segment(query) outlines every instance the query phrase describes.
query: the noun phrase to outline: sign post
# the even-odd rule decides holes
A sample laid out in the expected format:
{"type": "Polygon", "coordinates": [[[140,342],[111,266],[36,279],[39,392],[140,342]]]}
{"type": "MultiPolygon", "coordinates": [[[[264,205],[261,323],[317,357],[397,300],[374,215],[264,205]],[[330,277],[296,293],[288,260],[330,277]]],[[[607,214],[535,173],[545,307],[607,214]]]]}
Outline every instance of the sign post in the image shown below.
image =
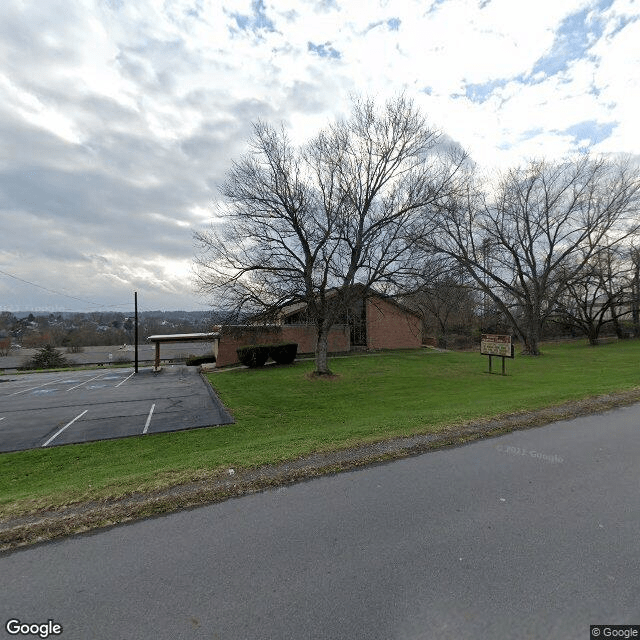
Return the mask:
{"type": "Polygon", "coordinates": [[[514,358],[514,347],[511,341],[511,335],[501,335],[483,334],[481,337],[481,355],[485,355],[489,356],[489,373],[492,373],[492,356],[502,357],[502,375],[506,375],[505,370],[505,358],[514,358]]]}

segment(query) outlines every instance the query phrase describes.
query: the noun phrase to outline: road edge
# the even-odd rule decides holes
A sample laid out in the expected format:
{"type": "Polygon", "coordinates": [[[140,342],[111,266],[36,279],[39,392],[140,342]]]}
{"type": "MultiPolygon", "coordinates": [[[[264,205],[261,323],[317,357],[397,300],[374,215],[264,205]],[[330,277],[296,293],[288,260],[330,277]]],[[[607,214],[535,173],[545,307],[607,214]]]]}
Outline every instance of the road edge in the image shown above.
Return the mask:
{"type": "Polygon", "coordinates": [[[151,517],[211,504],[276,487],[374,464],[390,461],[505,434],[514,431],[547,425],[634,404],[640,401],[640,387],[629,390],[561,404],[534,411],[524,412],[452,427],[434,434],[424,434],[369,443],[350,448],[316,454],[270,466],[213,472],[211,476],[199,481],[145,493],[137,493],[117,499],[77,504],[68,507],[0,521],[0,552],[10,551],[31,545],[151,517]]]}

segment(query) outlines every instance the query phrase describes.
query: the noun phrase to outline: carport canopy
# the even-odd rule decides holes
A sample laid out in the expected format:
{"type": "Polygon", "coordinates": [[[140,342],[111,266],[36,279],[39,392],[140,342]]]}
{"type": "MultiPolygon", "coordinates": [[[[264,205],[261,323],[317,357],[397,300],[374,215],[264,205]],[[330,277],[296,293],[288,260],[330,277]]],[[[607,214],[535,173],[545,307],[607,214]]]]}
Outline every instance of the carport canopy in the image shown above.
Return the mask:
{"type": "Polygon", "coordinates": [[[160,343],[166,343],[189,342],[213,342],[213,353],[217,358],[218,352],[218,345],[220,337],[220,333],[216,332],[208,333],[173,334],[155,335],[147,337],[147,341],[155,343],[155,356],[154,371],[160,370],[160,343]]]}

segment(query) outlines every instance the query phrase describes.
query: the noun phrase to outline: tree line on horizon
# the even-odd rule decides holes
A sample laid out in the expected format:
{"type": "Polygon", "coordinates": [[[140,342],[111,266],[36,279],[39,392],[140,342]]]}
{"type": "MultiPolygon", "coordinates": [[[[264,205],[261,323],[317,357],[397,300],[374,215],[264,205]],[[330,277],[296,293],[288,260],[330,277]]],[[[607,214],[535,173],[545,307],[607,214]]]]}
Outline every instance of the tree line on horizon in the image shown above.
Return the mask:
{"type": "MultiPolygon", "coordinates": [[[[38,348],[47,345],[66,348],[68,352],[80,351],[85,347],[130,344],[134,342],[134,317],[132,313],[111,312],[63,313],[50,312],[41,315],[31,312],[25,315],[5,311],[0,313],[0,355],[8,355],[12,347],[18,344],[25,348],[38,348]]],[[[144,311],[139,313],[139,342],[145,342],[148,335],[163,333],[187,333],[208,330],[218,317],[214,311],[197,311],[193,312],[181,311],[170,312],[158,311],[144,311]]]]}

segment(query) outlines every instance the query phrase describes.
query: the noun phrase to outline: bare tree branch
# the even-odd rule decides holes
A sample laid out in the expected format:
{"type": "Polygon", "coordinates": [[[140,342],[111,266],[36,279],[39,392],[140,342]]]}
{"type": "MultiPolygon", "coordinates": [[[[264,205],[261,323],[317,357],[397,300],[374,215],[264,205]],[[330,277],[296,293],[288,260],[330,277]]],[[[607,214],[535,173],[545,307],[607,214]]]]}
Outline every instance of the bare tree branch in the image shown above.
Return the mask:
{"type": "Polygon", "coordinates": [[[473,176],[469,176],[466,187],[442,206],[443,219],[439,234],[426,244],[458,260],[478,285],[495,303],[505,315],[524,344],[524,352],[537,356],[543,324],[555,311],[568,286],[582,278],[589,264],[604,251],[621,244],[637,233],[640,196],[640,173],[628,162],[616,162],[584,156],[573,161],[560,163],[533,161],[524,167],[509,170],[503,174],[489,196],[473,176]]]}
{"type": "Polygon", "coordinates": [[[387,287],[398,286],[414,269],[424,248],[418,240],[434,225],[440,204],[454,187],[462,167],[468,162],[465,152],[442,145],[437,131],[430,127],[412,101],[401,95],[379,109],[371,99],[355,99],[350,118],[333,123],[301,148],[292,145],[285,132],[260,122],[256,123],[249,153],[234,163],[221,190],[225,202],[218,209],[219,222],[209,231],[195,234],[200,250],[195,260],[197,281],[203,293],[216,296],[235,313],[247,312],[276,314],[284,304],[304,302],[318,333],[316,364],[318,373],[327,373],[327,341],[330,329],[351,302],[356,288],[361,295],[377,285],[387,287]]]}

